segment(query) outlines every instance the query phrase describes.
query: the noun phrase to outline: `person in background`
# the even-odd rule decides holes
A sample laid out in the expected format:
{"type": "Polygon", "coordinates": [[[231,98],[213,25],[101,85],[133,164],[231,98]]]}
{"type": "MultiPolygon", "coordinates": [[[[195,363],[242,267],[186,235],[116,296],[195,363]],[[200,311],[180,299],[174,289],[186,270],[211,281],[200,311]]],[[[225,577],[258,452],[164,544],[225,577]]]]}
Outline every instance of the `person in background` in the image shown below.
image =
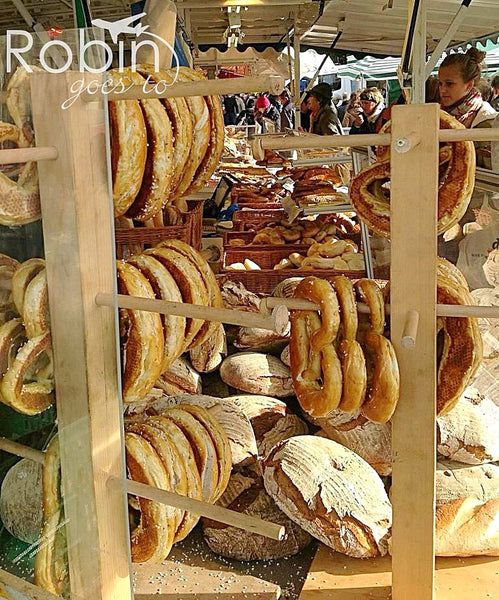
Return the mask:
{"type": "Polygon", "coordinates": [[[342,95],[341,101],[337,107],[338,117],[341,123],[342,122],[345,115],[348,104],[348,95],[345,91],[342,95]]]}
{"type": "Polygon", "coordinates": [[[238,109],[236,99],[234,95],[228,95],[223,97],[224,121],[224,125],[235,125],[237,120],[238,113],[238,109]]]}
{"type": "Polygon", "coordinates": [[[360,104],[362,111],[356,111],[350,131],[350,134],[370,134],[376,132],[376,123],[385,107],[384,99],[381,93],[378,89],[373,87],[361,91],[360,96],[360,104]]]}
{"type": "MultiPolygon", "coordinates": [[[[440,94],[440,103],[443,109],[453,116],[467,128],[476,128],[493,127],[497,113],[489,103],[485,101],[480,93],[475,87],[480,78],[480,63],[485,57],[485,52],[481,52],[472,46],[466,53],[457,53],[449,54],[441,63],[438,74],[440,94]]],[[[477,158],[477,166],[491,169],[491,142],[475,142],[477,158]]]]}
{"type": "Polygon", "coordinates": [[[294,107],[291,101],[291,95],[288,89],[285,88],[278,98],[280,102],[282,107],[280,117],[280,128],[282,132],[286,129],[293,129],[295,120],[294,107]]]}
{"type": "Polygon", "coordinates": [[[426,80],[425,87],[425,103],[440,103],[439,90],[439,82],[437,76],[431,76],[426,80]]]}
{"type": "Polygon", "coordinates": [[[492,89],[490,81],[484,78],[480,78],[476,84],[475,89],[480,93],[484,101],[489,101],[491,94],[492,89]]]}
{"type": "Polygon", "coordinates": [[[239,95],[236,95],[235,97],[237,108],[237,115],[236,120],[237,122],[237,118],[242,111],[245,110],[246,106],[245,101],[243,97],[239,95]]]}
{"type": "Polygon", "coordinates": [[[262,127],[263,132],[266,132],[265,122],[266,120],[271,122],[274,127],[274,131],[279,131],[280,119],[279,111],[271,103],[268,97],[264,96],[260,96],[255,100],[254,116],[255,122],[259,123],[262,127]]]}
{"type": "Polygon", "coordinates": [[[352,93],[348,102],[346,108],[342,122],[342,127],[350,127],[352,126],[357,115],[362,113],[362,109],[360,103],[360,90],[352,93]]]}
{"type": "Polygon", "coordinates": [[[491,85],[492,89],[490,103],[493,108],[497,111],[499,111],[499,73],[492,78],[491,85]]]}
{"type": "Polygon", "coordinates": [[[332,105],[332,87],[323,81],[311,89],[307,104],[311,111],[310,118],[310,125],[309,132],[318,135],[326,135],[343,134],[342,128],[337,115],[336,110],[332,105]]]}
{"type": "MultiPolygon", "coordinates": [[[[497,126],[497,113],[475,87],[480,78],[480,65],[486,54],[472,47],[465,53],[457,53],[449,54],[441,63],[438,74],[441,108],[454,117],[467,128],[489,128],[497,126]]],[[[464,225],[475,220],[474,210],[479,209],[484,203],[488,194],[479,190],[475,189],[466,212],[458,224],[439,238],[438,247],[440,255],[455,263],[461,261],[466,245],[470,238],[462,234],[464,225]]],[[[492,146],[490,141],[475,142],[476,158],[476,166],[488,169],[492,169],[492,146]]],[[[470,273],[464,273],[471,285],[470,273]]]]}
{"type": "Polygon", "coordinates": [[[301,131],[308,132],[310,128],[310,115],[311,111],[308,105],[308,100],[311,94],[307,93],[303,99],[300,104],[300,121],[301,125],[299,129],[301,131]]]}

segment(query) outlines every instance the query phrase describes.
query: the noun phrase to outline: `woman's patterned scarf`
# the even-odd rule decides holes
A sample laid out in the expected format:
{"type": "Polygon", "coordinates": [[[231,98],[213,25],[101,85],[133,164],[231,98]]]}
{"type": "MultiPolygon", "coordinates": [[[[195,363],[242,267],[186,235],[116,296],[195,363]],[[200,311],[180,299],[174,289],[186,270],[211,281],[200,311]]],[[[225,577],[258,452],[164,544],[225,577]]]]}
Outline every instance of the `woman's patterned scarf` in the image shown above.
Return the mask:
{"type": "Polygon", "coordinates": [[[466,96],[454,104],[444,108],[444,110],[453,116],[467,128],[469,128],[483,104],[483,99],[480,93],[473,88],[466,96]]]}

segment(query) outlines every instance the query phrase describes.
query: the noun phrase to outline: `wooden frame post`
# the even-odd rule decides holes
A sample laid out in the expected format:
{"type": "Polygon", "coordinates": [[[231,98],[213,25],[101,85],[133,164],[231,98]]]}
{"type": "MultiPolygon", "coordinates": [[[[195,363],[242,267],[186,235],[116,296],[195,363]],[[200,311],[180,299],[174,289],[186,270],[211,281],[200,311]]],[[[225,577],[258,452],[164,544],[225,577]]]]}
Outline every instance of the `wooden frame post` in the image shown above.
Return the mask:
{"type": "Polygon", "coordinates": [[[393,575],[393,600],[432,600],[434,596],[434,534],[436,443],[435,421],[436,401],[436,292],[438,145],[439,111],[437,104],[394,106],[392,113],[391,175],[391,337],[399,360],[401,397],[393,419],[393,482],[391,496],[393,507],[392,569],[393,575]],[[419,313],[419,325],[416,343],[413,347],[403,347],[402,340],[407,315],[410,310],[419,313]],[[401,138],[411,141],[407,152],[398,152],[397,148],[404,148],[401,138]]]}
{"type": "Polygon", "coordinates": [[[70,86],[92,77],[81,73],[68,72],[59,75],[45,73],[35,74],[32,79],[33,117],[37,145],[54,145],[58,150],[58,159],[38,163],[49,296],[61,459],[62,484],[67,534],[72,600],[126,600],[131,598],[129,544],[126,506],[124,457],[121,407],[118,378],[117,331],[115,310],[95,304],[96,293],[116,293],[111,207],[106,152],[106,113],[102,100],[89,104],[79,100],[65,110],[60,106],[70,95],[70,86]],[[121,484],[109,486],[109,481],[117,479],[121,484]]]}

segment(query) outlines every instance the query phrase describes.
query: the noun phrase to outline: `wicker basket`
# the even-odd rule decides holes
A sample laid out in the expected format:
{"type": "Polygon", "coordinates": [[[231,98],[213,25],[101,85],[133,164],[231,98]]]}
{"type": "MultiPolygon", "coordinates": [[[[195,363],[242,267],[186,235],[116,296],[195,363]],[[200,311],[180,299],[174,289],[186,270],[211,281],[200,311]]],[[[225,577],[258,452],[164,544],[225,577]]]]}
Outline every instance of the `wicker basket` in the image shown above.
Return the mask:
{"type": "Polygon", "coordinates": [[[295,269],[289,269],[287,270],[280,270],[230,271],[226,271],[217,276],[220,286],[226,281],[233,281],[241,283],[251,292],[263,295],[270,295],[275,287],[285,279],[292,277],[301,277],[314,276],[323,279],[330,280],[334,277],[341,274],[356,280],[364,276],[364,273],[357,271],[344,271],[342,272],[330,270],[317,269],[308,271],[295,269]]]}
{"type": "Polygon", "coordinates": [[[256,226],[266,223],[274,223],[286,219],[287,215],[282,208],[280,209],[241,210],[234,212],[233,217],[234,230],[246,231],[256,226]]]}
{"type": "Polygon", "coordinates": [[[139,227],[128,229],[115,229],[116,254],[118,259],[123,259],[157,245],[162,241],[168,239],[175,239],[190,243],[190,226],[185,224],[184,225],[159,227],[155,228],[139,227]]]}
{"type": "Polygon", "coordinates": [[[189,228],[189,242],[191,246],[198,250],[201,248],[203,217],[204,200],[187,200],[187,204],[190,211],[184,215],[185,223],[189,228]]]}

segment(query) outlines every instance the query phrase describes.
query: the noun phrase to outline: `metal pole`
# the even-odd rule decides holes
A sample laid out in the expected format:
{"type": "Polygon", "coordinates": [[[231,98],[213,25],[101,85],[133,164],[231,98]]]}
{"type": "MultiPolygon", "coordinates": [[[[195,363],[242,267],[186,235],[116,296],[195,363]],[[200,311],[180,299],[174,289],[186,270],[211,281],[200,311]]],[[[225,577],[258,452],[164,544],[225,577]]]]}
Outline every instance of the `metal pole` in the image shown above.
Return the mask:
{"type": "Polygon", "coordinates": [[[299,35],[297,31],[297,18],[295,14],[294,35],[293,41],[294,53],[294,66],[295,84],[294,91],[295,113],[295,127],[298,128],[301,124],[300,101],[300,39],[299,35]]]}

